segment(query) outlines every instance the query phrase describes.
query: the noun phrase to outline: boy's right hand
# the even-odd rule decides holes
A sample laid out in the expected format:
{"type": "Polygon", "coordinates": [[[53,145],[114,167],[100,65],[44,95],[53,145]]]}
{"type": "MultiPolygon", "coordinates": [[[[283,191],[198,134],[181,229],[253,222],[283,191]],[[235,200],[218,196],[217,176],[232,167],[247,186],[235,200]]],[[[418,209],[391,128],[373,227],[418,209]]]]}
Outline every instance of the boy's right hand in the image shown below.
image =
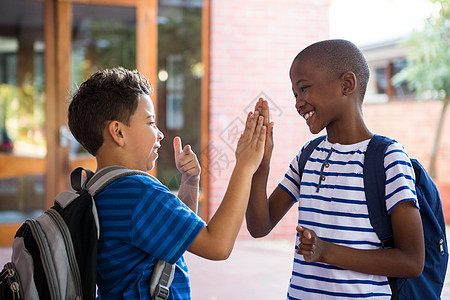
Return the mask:
{"type": "Polygon", "coordinates": [[[235,152],[236,158],[236,165],[245,165],[246,168],[250,168],[253,174],[259,166],[261,162],[262,158],[264,154],[264,149],[266,138],[266,126],[263,125],[264,120],[263,116],[260,116],[259,112],[255,111],[254,113],[250,112],[247,117],[245,129],[238,141],[237,147],[235,152]]]}
{"type": "Polygon", "coordinates": [[[255,112],[258,111],[260,116],[264,117],[263,125],[266,126],[266,138],[264,150],[264,154],[262,159],[261,166],[265,167],[269,167],[273,149],[274,145],[273,138],[273,130],[274,122],[270,122],[270,111],[268,101],[263,99],[264,98],[259,98],[255,106],[255,112]]]}

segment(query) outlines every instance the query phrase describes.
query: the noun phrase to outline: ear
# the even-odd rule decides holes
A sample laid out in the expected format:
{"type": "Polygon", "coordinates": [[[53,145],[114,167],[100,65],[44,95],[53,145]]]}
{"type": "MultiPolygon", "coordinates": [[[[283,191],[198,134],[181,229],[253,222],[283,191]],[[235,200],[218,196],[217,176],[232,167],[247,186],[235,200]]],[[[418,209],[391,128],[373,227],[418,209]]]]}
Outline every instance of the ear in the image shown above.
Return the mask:
{"type": "Polygon", "coordinates": [[[348,96],[354,92],[357,88],[357,80],[356,75],[352,72],[346,72],[341,75],[341,79],[342,91],[343,95],[348,96]]]}
{"type": "Polygon", "coordinates": [[[112,121],[108,124],[107,128],[107,132],[114,142],[115,143],[119,146],[122,147],[124,144],[123,125],[121,122],[117,121],[112,121]]]}

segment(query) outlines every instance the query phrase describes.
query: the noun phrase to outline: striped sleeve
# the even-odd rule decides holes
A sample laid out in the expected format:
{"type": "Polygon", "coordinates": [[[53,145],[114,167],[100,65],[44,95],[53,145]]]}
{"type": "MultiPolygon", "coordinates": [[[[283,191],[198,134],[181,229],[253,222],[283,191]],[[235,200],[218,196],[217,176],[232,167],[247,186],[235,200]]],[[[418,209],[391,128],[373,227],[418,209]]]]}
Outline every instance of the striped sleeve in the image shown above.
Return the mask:
{"type": "Polygon", "coordinates": [[[292,160],[284,176],[278,185],[282,189],[289,194],[294,202],[298,202],[300,195],[300,180],[299,169],[298,164],[300,156],[303,150],[309,142],[299,151],[299,152],[292,160]]]}
{"type": "Polygon", "coordinates": [[[419,208],[419,205],[417,199],[415,187],[415,174],[410,160],[404,148],[398,143],[392,143],[387,149],[385,153],[384,165],[386,176],[386,184],[385,188],[386,198],[386,206],[389,214],[395,206],[400,203],[406,201],[413,201],[415,205],[419,208]]]}
{"type": "Polygon", "coordinates": [[[131,237],[133,245],[145,251],[158,259],[162,259],[170,263],[175,263],[183,254],[191,244],[205,224],[203,220],[183,203],[163,185],[157,179],[144,176],[131,176],[137,181],[143,181],[152,180],[152,183],[146,185],[146,189],[142,190],[139,201],[137,202],[132,215],[131,237]]]}

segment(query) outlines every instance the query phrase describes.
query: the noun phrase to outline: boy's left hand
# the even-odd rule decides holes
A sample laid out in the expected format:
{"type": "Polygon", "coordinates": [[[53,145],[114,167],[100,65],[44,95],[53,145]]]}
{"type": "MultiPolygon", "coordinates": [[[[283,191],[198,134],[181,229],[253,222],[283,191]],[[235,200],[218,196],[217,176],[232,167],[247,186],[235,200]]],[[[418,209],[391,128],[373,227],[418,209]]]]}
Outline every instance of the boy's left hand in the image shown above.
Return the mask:
{"type": "Polygon", "coordinates": [[[176,166],[180,173],[189,177],[199,176],[201,172],[201,168],[196,155],[192,150],[190,145],[186,145],[183,149],[182,146],[181,137],[175,137],[173,142],[175,161],[176,166]]]}
{"type": "Polygon", "coordinates": [[[298,248],[296,252],[304,257],[305,261],[310,262],[317,262],[321,260],[324,253],[324,244],[322,240],[318,237],[314,231],[301,226],[297,226],[296,229],[299,234],[299,241],[298,248]]]}

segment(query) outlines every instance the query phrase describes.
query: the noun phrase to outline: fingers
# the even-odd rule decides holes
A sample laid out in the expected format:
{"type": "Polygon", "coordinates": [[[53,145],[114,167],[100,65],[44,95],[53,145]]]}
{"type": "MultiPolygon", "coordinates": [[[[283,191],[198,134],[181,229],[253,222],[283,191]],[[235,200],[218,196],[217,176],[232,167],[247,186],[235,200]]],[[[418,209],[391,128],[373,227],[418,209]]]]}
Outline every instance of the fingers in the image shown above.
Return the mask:
{"type": "Polygon", "coordinates": [[[197,158],[190,145],[182,146],[181,138],[177,136],[174,138],[173,143],[175,159],[176,167],[180,172],[185,173],[192,175],[196,175],[200,173],[200,167],[197,158]]]}
{"type": "Polygon", "coordinates": [[[262,107],[263,98],[259,98],[256,103],[255,106],[254,112],[255,111],[259,111],[261,114],[262,116],[262,112],[263,106],[262,107]]]}
{"type": "MultiPolygon", "coordinates": [[[[257,128],[259,121],[259,111],[255,111],[253,114],[253,112],[249,112],[246,122],[245,129],[243,133],[243,138],[246,138],[251,139],[254,135],[256,127],[257,128]]],[[[262,119],[261,121],[261,127],[262,125],[262,119]]]]}
{"type": "Polygon", "coordinates": [[[185,154],[188,154],[192,152],[191,150],[191,146],[190,145],[186,145],[183,150],[184,155],[185,154]]]}
{"type": "Polygon", "coordinates": [[[300,239],[304,238],[306,242],[306,240],[310,240],[312,237],[312,235],[309,229],[306,228],[301,226],[297,226],[296,229],[300,236],[300,239]]]}
{"type": "MultiPolygon", "coordinates": [[[[264,127],[263,126],[264,121],[263,117],[259,115],[255,115],[256,127],[253,132],[254,132],[252,139],[255,141],[259,141],[259,138],[260,140],[262,134],[261,134],[264,127]]],[[[264,141],[265,139],[265,129],[264,131],[264,141]]]]}
{"type": "Polygon", "coordinates": [[[259,98],[256,104],[255,105],[255,112],[258,111],[260,115],[264,117],[264,125],[267,126],[270,122],[270,113],[268,101],[263,99],[264,98],[259,98]]]}
{"type": "Polygon", "coordinates": [[[297,226],[296,229],[299,234],[299,242],[298,247],[296,251],[298,254],[303,255],[304,259],[307,261],[312,261],[316,259],[317,259],[317,252],[316,254],[317,246],[316,244],[317,242],[315,235],[312,234],[312,231],[306,228],[301,226],[297,226]]]}
{"type": "Polygon", "coordinates": [[[267,126],[270,122],[270,112],[268,104],[268,101],[264,100],[262,103],[262,114],[264,118],[264,125],[267,126]]]}

